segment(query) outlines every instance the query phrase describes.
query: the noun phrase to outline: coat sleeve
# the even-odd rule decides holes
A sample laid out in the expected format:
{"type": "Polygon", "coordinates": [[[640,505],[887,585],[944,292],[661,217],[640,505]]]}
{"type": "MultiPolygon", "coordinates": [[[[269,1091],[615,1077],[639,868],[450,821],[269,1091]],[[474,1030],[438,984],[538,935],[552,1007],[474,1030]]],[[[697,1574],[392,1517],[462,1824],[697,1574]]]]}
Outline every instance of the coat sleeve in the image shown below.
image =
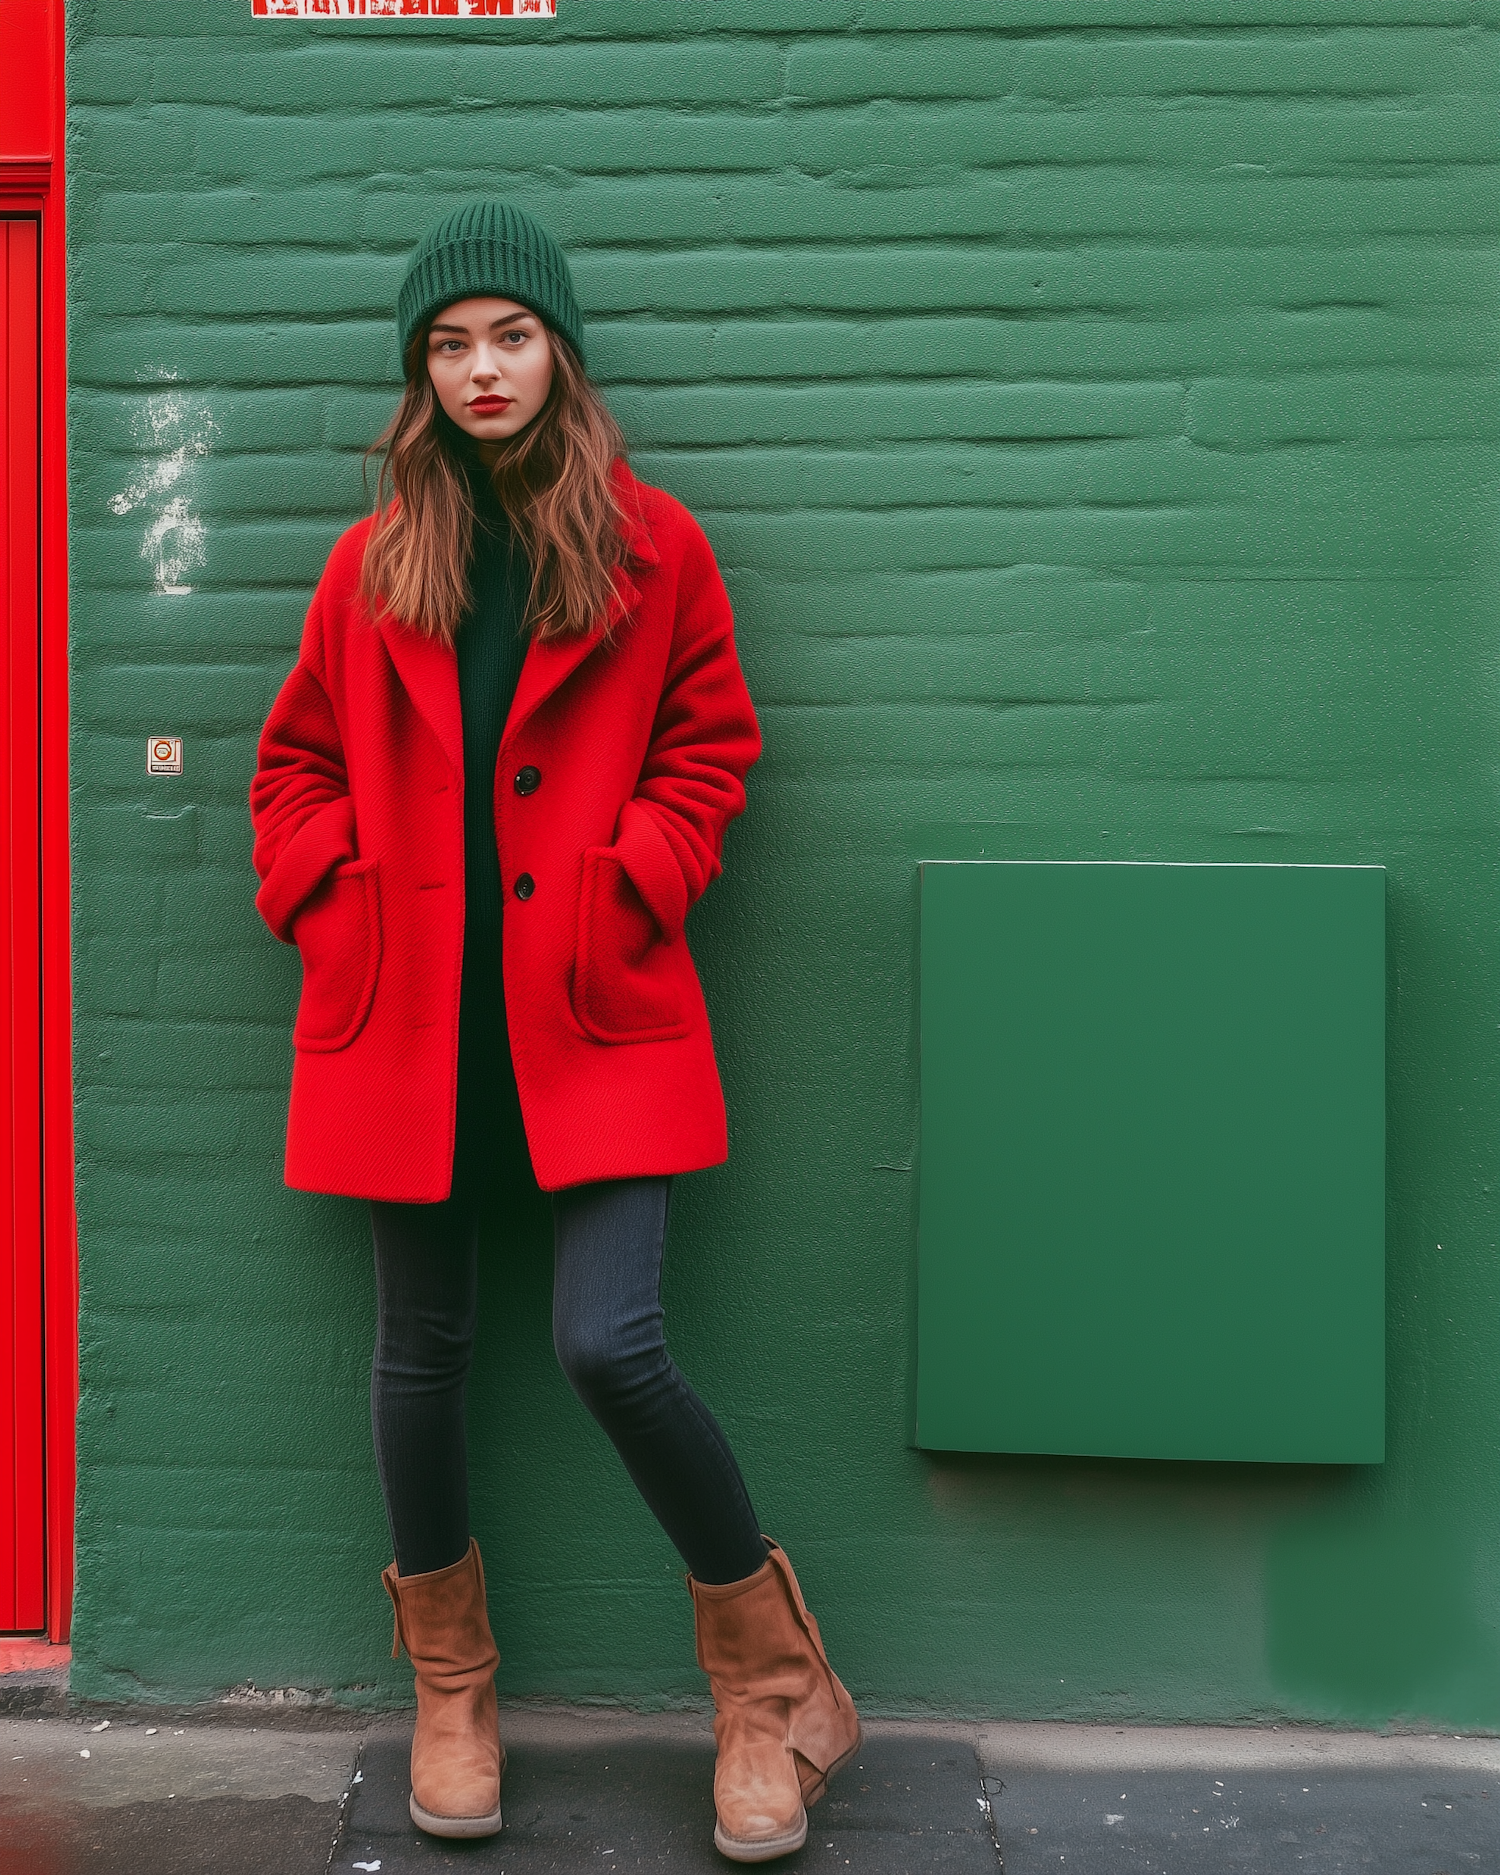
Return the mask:
{"type": "Polygon", "coordinates": [[[709,544],[696,523],[684,514],[689,543],[680,569],[672,646],[648,751],[636,789],[622,812],[615,846],[623,866],[668,939],[679,935],[689,909],[721,870],[721,849],[727,823],[745,809],[744,777],[760,753],[761,737],[734,645],[731,607],[709,544]]]}
{"type": "Polygon", "coordinates": [[[299,659],[280,690],[261,735],[250,801],[254,837],[253,862],[261,882],[255,905],[275,936],[292,943],[295,918],[334,867],[356,856],[354,817],[342,740],[333,707],[320,672],[324,595],[321,586],[310,607],[299,659]]]}

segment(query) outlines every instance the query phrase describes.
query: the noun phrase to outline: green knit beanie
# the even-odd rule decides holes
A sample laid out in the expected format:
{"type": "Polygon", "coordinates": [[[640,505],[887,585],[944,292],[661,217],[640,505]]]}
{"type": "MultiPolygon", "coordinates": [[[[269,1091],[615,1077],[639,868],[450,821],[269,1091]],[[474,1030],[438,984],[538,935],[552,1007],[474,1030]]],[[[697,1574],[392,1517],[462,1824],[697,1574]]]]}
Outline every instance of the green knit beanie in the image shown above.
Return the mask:
{"type": "Polygon", "coordinates": [[[565,337],[582,359],[582,319],[565,256],[553,237],[529,213],[504,201],[484,200],[464,204],[427,232],[412,258],[398,296],[397,323],[402,359],[415,332],[436,312],[467,297],[493,296],[511,299],[529,308],[565,337]]]}

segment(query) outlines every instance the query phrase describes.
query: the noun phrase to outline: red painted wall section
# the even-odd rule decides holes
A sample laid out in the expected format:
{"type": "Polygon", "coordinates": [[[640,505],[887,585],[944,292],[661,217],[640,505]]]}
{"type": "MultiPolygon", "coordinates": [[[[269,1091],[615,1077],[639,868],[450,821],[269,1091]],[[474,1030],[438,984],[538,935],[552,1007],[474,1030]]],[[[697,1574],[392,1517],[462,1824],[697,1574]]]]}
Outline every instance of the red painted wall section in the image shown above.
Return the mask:
{"type": "Polygon", "coordinates": [[[61,145],[60,135],[54,140],[56,104],[56,68],[59,63],[61,5],[47,0],[0,0],[0,45],[6,49],[0,64],[0,159],[11,163],[19,159],[47,160],[61,145]]]}

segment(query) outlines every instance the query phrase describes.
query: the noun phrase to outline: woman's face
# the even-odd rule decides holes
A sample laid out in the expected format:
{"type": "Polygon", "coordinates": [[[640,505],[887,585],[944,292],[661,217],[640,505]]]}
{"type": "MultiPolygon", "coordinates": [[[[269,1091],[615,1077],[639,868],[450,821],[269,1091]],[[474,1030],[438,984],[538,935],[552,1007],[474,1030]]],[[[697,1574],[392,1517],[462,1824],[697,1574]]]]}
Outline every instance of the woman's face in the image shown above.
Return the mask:
{"type": "Polygon", "coordinates": [[[495,296],[464,299],[438,313],[428,332],[426,366],[442,409],[455,424],[481,444],[497,444],[518,434],[541,412],[551,388],[554,356],[542,319],[516,302],[495,296]]]}

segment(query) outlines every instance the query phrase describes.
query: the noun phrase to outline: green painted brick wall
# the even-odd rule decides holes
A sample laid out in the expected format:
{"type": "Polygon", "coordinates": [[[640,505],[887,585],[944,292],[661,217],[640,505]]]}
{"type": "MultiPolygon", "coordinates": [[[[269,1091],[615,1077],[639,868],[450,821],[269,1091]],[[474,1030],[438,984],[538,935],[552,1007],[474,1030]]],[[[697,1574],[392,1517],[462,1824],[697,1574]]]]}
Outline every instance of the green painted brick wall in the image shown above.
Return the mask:
{"type": "MultiPolygon", "coordinates": [[[[360,1207],[284,1191],[278,1167],[297,963],[256,925],[243,801],[258,723],[292,657],[306,596],[330,542],[362,506],[360,454],[392,403],[391,301],[409,244],[458,195],[505,190],[541,212],[573,252],[596,364],[643,471],[694,506],[721,554],[768,743],[726,873],[693,920],[731,1101],[732,1162],[681,1186],[667,1290],[675,1348],[730,1427],[767,1525],[791,1547],[849,1683],[873,1710],[1234,1721],[1267,1716],[1500,1728],[1500,888],[1497,754],[1500,6],[1411,0],[754,0],[562,0],[556,24],[252,25],[248,0],[76,0],[70,12],[77,1091],[83,1304],[75,1686],[84,1695],[183,1699],[249,1680],[374,1701],[401,1689],[376,1574],[388,1555],[365,1423],[372,1284],[360,1207]],[[975,856],[1381,862],[1390,879],[1390,1461],[1371,1471],[929,1457],[907,1447],[914,1245],[916,861],[975,856]],[[182,780],[143,777],[145,736],[186,736],[182,780]]],[[[476,1503],[509,1695],[664,1703],[702,1697],[676,1562],[551,1364],[545,1206],[525,1201],[485,1246],[483,1353],[472,1391],[476,1503]]]]}

